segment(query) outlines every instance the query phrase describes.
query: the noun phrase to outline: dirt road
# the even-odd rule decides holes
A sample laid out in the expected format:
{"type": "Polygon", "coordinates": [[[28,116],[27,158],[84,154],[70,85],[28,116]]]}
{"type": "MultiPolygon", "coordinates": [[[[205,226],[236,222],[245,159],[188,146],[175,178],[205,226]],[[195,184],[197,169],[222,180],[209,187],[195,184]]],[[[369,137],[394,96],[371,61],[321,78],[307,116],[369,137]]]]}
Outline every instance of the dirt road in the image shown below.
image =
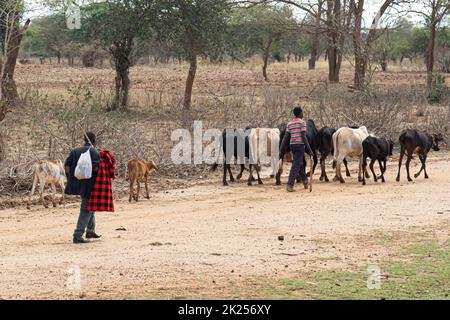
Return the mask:
{"type": "MultiPolygon", "coordinates": [[[[266,185],[249,188],[243,182],[226,188],[216,184],[156,194],[151,200],[131,205],[124,201],[117,202],[117,214],[97,214],[98,231],[104,235],[103,240],[86,245],[71,245],[71,237],[78,213],[77,205],[68,206],[64,209],[43,209],[36,207],[30,211],[20,209],[0,211],[0,298],[114,298],[143,297],[147,298],[234,297],[259,297],[251,280],[259,277],[267,279],[293,274],[299,270],[334,268],[350,269],[366,263],[374,263],[391,254],[385,245],[369,241],[373,234],[387,232],[397,234],[420,231],[435,233],[444,240],[449,238],[450,214],[450,161],[447,154],[446,158],[432,158],[429,164],[430,180],[419,179],[411,184],[394,182],[395,164],[391,163],[388,176],[388,183],[375,185],[372,181],[366,188],[359,185],[353,176],[346,185],[316,183],[313,194],[301,190],[294,194],[286,194],[284,187],[274,187],[272,181],[266,180],[266,185]],[[71,275],[79,269],[81,276],[81,288],[77,287],[71,275]],[[279,241],[278,236],[284,236],[284,241],[279,241]],[[122,227],[127,230],[116,231],[122,227]]],[[[389,243],[390,249],[397,244],[389,243]]]]}

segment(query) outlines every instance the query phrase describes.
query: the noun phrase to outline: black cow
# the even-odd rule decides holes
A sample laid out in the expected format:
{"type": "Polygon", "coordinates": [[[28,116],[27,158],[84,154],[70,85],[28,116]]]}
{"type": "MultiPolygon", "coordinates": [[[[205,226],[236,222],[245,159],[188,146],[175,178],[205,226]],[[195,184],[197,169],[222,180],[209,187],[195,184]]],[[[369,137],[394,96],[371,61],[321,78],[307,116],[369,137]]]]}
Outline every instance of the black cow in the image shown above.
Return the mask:
{"type": "MultiPolygon", "coordinates": [[[[224,158],[223,185],[228,187],[227,176],[227,170],[229,174],[231,182],[235,182],[231,169],[230,161],[233,155],[236,160],[239,159],[244,160],[249,158],[249,145],[248,138],[249,130],[248,128],[244,130],[242,129],[224,129],[222,136],[222,147],[224,158]],[[227,153],[227,141],[234,144],[234,149],[232,154],[227,153]],[[239,154],[237,153],[239,152],[238,147],[244,144],[245,146],[245,155],[239,154]]],[[[240,180],[245,170],[245,164],[241,162],[240,166],[241,170],[236,179],[240,180]]],[[[212,171],[216,171],[219,165],[217,161],[212,167],[212,171]]]]}
{"type": "MultiPolygon", "coordinates": [[[[320,159],[321,168],[321,172],[320,181],[330,182],[330,181],[326,173],[325,165],[327,157],[334,154],[334,148],[332,139],[333,135],[337,130],[332,128],[327,127],[323,127],[318,133],[317,139],[318,141],[318,150],[321,156],[320,159]]],[[[346,168],[347,177],[350,177],[350,173],[348,167],[348,163],[346,159],[343,160],[344,164],[346,168]]]]}
{"type": "MultiPolygon", "coordinates": [[[[318,136],[319,132],[313,120],[310,119],[306,121],[307,129],[306,135],[312,151],[313,155],[312,155],[314,163],[313,164],[313,168],[309,168],[314,173],[318,163],[318,158],[317,154],[319,139],[318,141],[318,136]]],[[[283,124],[280,128],[280,159],[284,161],[284,158],[287,153],[291,152],[290,147],[290,136],[287,132],[287,126],[283,124]]],[[[276,176],[276,184],[281,186],[281,176],[283,168],[283,163],[282,163],[276,176]]],[[[307,163],[305,158],[304,161],[304,167],[306,170],[307,163]]],[[[306,148],[305,152],[311,156],[310,151],[306,148]]],[[[304,173],[308,177],[310,173],[304,173]]]]}
{"type": "Polygon", "coordinates": [[[432,149],[435,151],[440,151],[439,142],[444,140],[442,134],[432,135],[425,133],[421,132],[417,130],[411,129],[407,129],[402,132],[399,139],[401,147],[399,165],[399,169],[397,178],[397,182],[401,181],[400,180],[400,176],[403,158],[406,154],[407,157],[406,166],[408,181],[411,182],[413,181],[410,176],[410,164],[414,154],[418,155],[420,160],[422,164],[420,171],[415,175],[416,180],[424,170],[425,174],[425,179],[428,179],[429,177],[426,170],[426,162],[428,154],[432,149]]]}
{"type": "MultiPolygon", "coordinates": [[[[384,175],[386,171],[387,167],[387,163],[388,157],[393,155],[394,142],[390,141],[388,142],[386,139],[369,136],[363,142],[363,165],[362,163],[363,172],[367,172],[367,158],[371,158],[370,168],[374,178],[375,183],[380,179],[385,183],[384,175]],[[377,160],[380,166],[381,174],[380,178],[377,177],[374,169],[374,165],[377,160]]],[[[366,185],[366,176],[364,173],[363,178],[363,185],[366,185]]]]}

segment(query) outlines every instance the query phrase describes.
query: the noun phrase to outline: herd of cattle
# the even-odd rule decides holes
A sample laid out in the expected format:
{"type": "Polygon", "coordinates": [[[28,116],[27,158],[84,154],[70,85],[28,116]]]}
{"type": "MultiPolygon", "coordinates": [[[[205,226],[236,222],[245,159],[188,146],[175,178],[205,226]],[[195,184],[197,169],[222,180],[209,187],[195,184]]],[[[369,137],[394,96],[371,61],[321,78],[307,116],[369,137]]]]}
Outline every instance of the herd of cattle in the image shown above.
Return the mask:
{"type": "MultiPolygon", "coordinates": [[[[347,177],[350,177],[347,159],[352,158],[359,158],[359,169],[358,180],[366,186],[366,179],[370,178],[367,159],[371,159],[369,167],[376,183],[379,179],[384,182],[388,159],[393,153],[394,143],[385,139],[370,135],[366,127],[353,128],[345,127],[338,130],[327,127],[318,130],[313,120],[308,120],[306,133],[311,149],[313,162],[311,170],[313,175],[320,159],[321,172],[320,181],[330,182],[325,169],[328,156],[333,155],[333,167],[337,171],[334,180],[345,184],[341,171],[341,167],[344,163],[347,177]],[[378,161],[382,176],[377,177],[374,166],[378,161]]],[[[236,129],[224,130],[222,138],[222,146],[224,163],[223,170],[223,185],[228,186],[227,173],[229,173],[231,183],[235,181],[231,169],[231,163],[240,159],[240,172],[236,179],[241,179],[245,170],[245,163],[249,162],[249,171],[248,186],[255,181],[252,170],[256,171],[258,184],[263,184],[260,173],[263,156],[269,157],[272,168],[271,178],[276,178],[276,184],[280,186],[284,160],[290,152],[286,126],[278,129],[266,129],[262,128],[241,130],[236,129]],[[235,146],[230,150],[227,146],[235,146]],[[242,150],[237,146],[245,146],[242,150]],[[275,152],[274,147],[280,149],[275,152]]],[[[439,144],[443,139],[442,134],[432,135],[412,129],[407,129],[402,132],[399,139],[401,149],[397,181],[399,182],[404,156],[407,156],[406,167],[408,181],[412,181],[410,174],[410,164],[414,155],[418,156],[422,165],[420,171],[415,175],[417,179],[422,172],[428,180],[426,165],[428,155],[431,150],[440,151],[439,144]]],[[[66,180],[65,170],[62,161],[42,160],[34,164],[34,180],[27,207],[30,208],[32,197],[38,184],[40,185],[40,197],[43,205],[47,208],[43,194],[45,187],[51,186],[53,207],[56,207],[55,197],[56,191],[56,186],[60,186],[63,194],[60,204],[64,203],[64,191],[66,180]]],[[[149,197],[148,176],[158,168],[153,161],[131,160],[127,163],[128,177],[130,184],[130,192],[129,201],[139,201],[140,185],[141,181],[145,183],[147,199],[149,197]],[[134,192],[134,185],[137,185],[137,193],[134,192]]],[[[213,166],[213,170],[218,169],[218,161],[213,166]]],[[[306,160],[303,167],[306,168],[306,160]]]]}
{"type": "MultiPolygon", "coordinates": [[[[347,177],[350,177],[347,158],[359,158],[359,168],[358,181],[366,185],[366,179],[371,178],[368,169],[368,158],[372,159],[369,166],[375,182],[380,181],[385,182],[384,175],[386,171],[388,158],[393,155],[394,141],[370,135],[366,127],[345,127],[338,130],[327,127],[318,130],[313,120],[308,120],[306,134],[311,148],[312,154],[307,150],[308,155],[313,158],[312,171],[313,175],[320,159],[321,172],[320,181],[329,182],[325,165],[328,156],[334,155],[333,168],[337,171],[334,180],[345,183],[340,166],[345,165],[347,177]],[[378,161],[382,176],[377,177],[374,166],[378,161]]],[[[224,157],[223,185],[228,186],[227,176],[228,172],[231,182],[235,181],[231,170],[230,159],[251,159],[250,170],[248,181],[250,187],[255,180],[252,169],[256,169],[258,184],[264,184],[260,178],[261,162],[261,150],[265,151],[270,158],[272,169],[271,178],[276,177],[276,185],[281,185],[281,175],[283,171],[283,163],[286,156],[289,152],[289,142],[286,142],[286,125],[281,128],[273,129],[228,129],[223,132],[222,139],[222,148],[224,157]],[[245,150],[238,150],[238,145],[245,145],[245,150]],[[227,146],[234,145],[234,150],[227,150],[227,146]],[[273,147],[279,147],[279,152],[273,152],[273,147]]],[[[408,181],[412,181],[410,174],[410,164],[414,154],[418,156],[422,164],[420,172],[415,175],[415,179],[424,171],[427,180],[426,161],[430,150],[440,151],[439,143],[444,140],[441,134],[432,135],[412,129],[407,129],[402,132],[399,139],[400,145],[400,160],[397,181],[400,181],[400,174],[404,156],[407,155],[406,168],[408,181]]],[[[241,169],[237,179],[241,179],[245,168],[244,162],[239,161],[241,169]]],[[[213,166],[213,170],[217,170],[218,166],[217,161],[213,166]]],[[[304,169],[308,164],[304,160],[304,169]]]]}

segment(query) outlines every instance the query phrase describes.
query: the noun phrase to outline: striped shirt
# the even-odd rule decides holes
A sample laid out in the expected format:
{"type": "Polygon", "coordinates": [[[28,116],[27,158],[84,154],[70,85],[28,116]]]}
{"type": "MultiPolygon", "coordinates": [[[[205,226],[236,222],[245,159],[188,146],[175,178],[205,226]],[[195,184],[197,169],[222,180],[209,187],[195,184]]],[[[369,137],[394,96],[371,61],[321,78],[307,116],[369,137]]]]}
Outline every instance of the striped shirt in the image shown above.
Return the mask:
{"type": "Polygon", "coordinates": [[[306,122],[299,118],[295,118],[290,122],[288,123],[287,128],[287,133],[288,131],[291,135],[290,145],[304,145],[305,143],[303,140],[301,133],[306,132],[306,122]]]}

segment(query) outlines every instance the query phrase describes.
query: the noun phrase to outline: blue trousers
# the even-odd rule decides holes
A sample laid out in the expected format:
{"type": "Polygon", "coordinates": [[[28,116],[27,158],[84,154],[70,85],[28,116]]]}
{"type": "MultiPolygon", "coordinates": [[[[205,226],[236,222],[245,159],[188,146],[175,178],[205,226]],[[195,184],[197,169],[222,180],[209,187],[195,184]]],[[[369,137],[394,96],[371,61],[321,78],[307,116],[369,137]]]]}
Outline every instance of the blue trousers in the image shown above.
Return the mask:
{"type": "Polygon", "coordinates": [[[80,210],[80,214],[78,220],[76,229],[73,236],[76,240],[82,238],[86,230],[86,227],[88,232],[95,232],[95,228],[96,224],[95,219],[95,213],[93,212],[87,212],[88,199],[82,197],[82,200],[80,210]]]}
{"type": "Polygon", "coordinates": [[[307,180],[304,164],[305,149],[305,145],[290,145],[293,156],[293,161],[289,177],[288,184],[293,186],[300,175],[301,182],[306,182],[307,180]]]}

